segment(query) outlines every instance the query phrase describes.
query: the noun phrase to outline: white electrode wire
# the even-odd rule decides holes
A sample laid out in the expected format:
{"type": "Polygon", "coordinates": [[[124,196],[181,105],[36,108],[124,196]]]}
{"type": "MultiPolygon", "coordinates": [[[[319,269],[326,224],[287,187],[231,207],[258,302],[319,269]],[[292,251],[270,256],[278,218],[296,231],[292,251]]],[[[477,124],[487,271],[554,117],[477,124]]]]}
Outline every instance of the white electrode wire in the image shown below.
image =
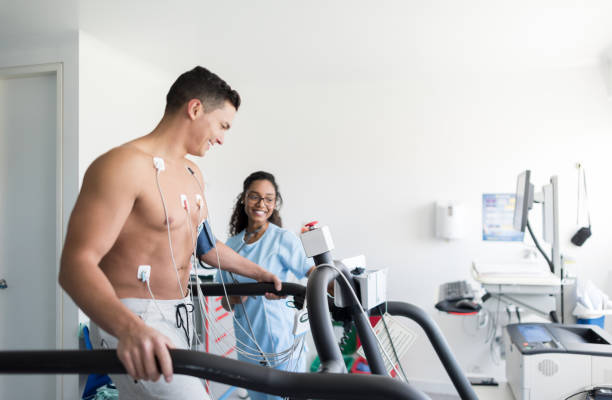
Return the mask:
{"type": "Polygon", "coordinates": [[[302,334],[300,339],[301,339],[299,343],[300,350],[298,354],[297,358],[295,358],[295,362],[293,367],[294,368],[289,371],[300,372],[302,371],[297,371],[300,361],[301,356],[303,352],[303,350],[305,346],[305,334],[302,334]]]}
{"type": "MultiPolygon", "coordinates": [[[[187,170],[195,180],[199,188],[202,195],[202,202],[205,202],[204,189],[202,185],[198,179],[189,167],[185,166],[187,170]]],[[[232,317],[240,327],[254,343],[260,349],[259,343],[255,340],[254,335],[250,336],[242,326],[236,319],[232,313],[232,317]]],[[[196,270],[196,284],[198,288],[198,295],[201,295],[200,280],[196,270]]],[[[225,288],[225,282],[223,282],[223,274],[220,274],[226,299],[229,305],[229,297],[225,288]]],[[[221,270],[221,261],[219,257],[219,253],[215,246],[215,251],[217,258],[217,264],[219,269],[221,270]]],[[[193,238],[192,227],[190,227],[191,238],[194,245],[193,250],[194,248],[193,255],[196,251],[197,244],[193,238]]],[[[212,221],[210,210],[207,203],[206,207],[208,211],[208,219],[212,221]]],[[[203,313],[204,308],[202,307],[202,303],[200,300],[200,312],[203,313]]],[[[194,260],[197,261],[197,255],[195,255],[194,260]]],[[[201,205],[199,217],[201,218],[201,205]]],[[[189,222],[191,225],[191,221],[189,218],[189,222]]],[[[263,354],[263,351],[260,352],[263,354]]],[[[194,263],[195,268],[195,262],[194,263]]]]}
{"type": "MultiPolygon", "coordinates": [[[[265,361],[262,357],[262,353],[245,343],[236,338],[233,334],[229,333],[228,336],[236,340],[236,343],[241,345],[245,348],[249,348],[257,351],[257,353],[253,353],[243,350],[239,347],[234,348],[238,353],[242,354],[247,358],[258,361],[265,361]]],[[[297,346],[292,346],[280,352],[276,353],[263,353],[265,356],[274,360],[275,361],[271,363],[271,367],[277,365],[283,362],[289,358],[292,352],[296,350],[297,346]]],[[[215,327],[216,323],[208,318],[207,319],[211,325],[210,329],[212,330],[213,335],[218,333],[215,327]]],[[[221,348],[221,345],[217,344],[215,345],[221,348]]],[[[230,348],[229,346],[224,349],[230,348]]]]}
{"type": "MultiPolygon", "coordinates": [[[[236,251],[238,254],[240,250],[246,246],[248,238],[258,233],[263,227],[263,225],[247,235],[246,230],[243,239],[243,243],[236,251]]],[[[264,312],[267,331],[269,336],[273,337],[270,329],[270,325],[268,322],[267,314],[265,311],[265,307],[264,303],[266,300],[264,296],[262,299],[262,304],[264,312]]],[[[247,321],[250,330],[252,335],[255,336],[251,324],[250,319],[247,313],[245,308],[244,303],[241,302],[240,304],[247,321]]],[[[238,283],[232,272],[229,272],[230,276],[235,283],[238,283]]],[[[265,264],[266,260],[271,257],[271,252],[264,261],[265,264]]]]}
{"type": "MultiPolygon", "coordinates": [[[[262,361],[262,354],[259,350],[254,348],[246,343],[243,342],[234,336],[233,334],[229,333],[229,336],[233,338],[239,344],[258,353],[254,353],[248,352],[244,350],[239,347],[233,347],[238,353],[243,354],[246,358],[257,361],[262,361]]],[[[263,353],[269,358],[273,358],[275,362],[271,362],[271,366],[279,365],[296,349],[293,347],[291,347],[279,353],[263,353]]],[[[215,321],[211,320],[209,316],[204,315],[210,326],[209,328],[212,332],[213,336],[218,335],[216,328],[217,323],[215,321]]],[[[204,296],[199,293],[199,297],[201,298],[204,296]]],[[[217,346],[222,347],[218,343],[217,346]]],[[[230,348],[229,346],[225,348],[230,348]]],[[[210,335],[210,331],[208,331],[210,335]]]]}
{"type": "MultiPolygon", "coordinates": [[[[199,285],[200,284],[199,277],[197,273],[196,260],[197,262],[196,255],[196,248],[197,244],[196,239],[193,232],[194,232],[190,214],[187,208],[185,210],[187,218],[189,231],[191,237],[192,243],[193,251],[191,255],[191,260],[190,264],[192,265],[196,279],[197,288],[199,289],[198,294],[200,294],[201,289],[199,285]]],[[[203,311],[201,297],[198,301],[200,304],[200,309],[203,311]]],[[[192,303],[193,303],[193,294],[191,290],[189,292],[192,303]]],[[[195,327],[195,316],[192,315],[193,324],[195,327]]],[[[197,341],[201,344],[201,342],[197,341]]]]}
{"type": "MultiPolygon", "coordinates": [[[[270,362],[264,354],[264,352],[260,345],[253,335],[252,337],[237,319],[235,316],[235,313],[232,313],[232,317],[239,327],[256,346],[258,350],[262,355],[269,366],[270,362]]],[[[229,306],[231,304],[230,299],[227,293],[223,273],[220,273],[221,281],[224,292],[225,298],[229,306]]],[[[222,271],[222,267],[220,261],[220,257],[216,245],[214,249],[216,255],[218,268],[222,271]]],[[[208,212],[208,219],[211,220],[211,214],[209,209],[208,212]]]]}
{"type": "MultiPolygon", "coordinates": [[[[269,365],[271,364],[265,355],[265,353],[253,335],[249,334],[240,323],[236,318],[234,313],[232,313],[232,317],[239,327],[256,346],[258,350],[262,355],[268,364],[269,365]]],[[[227,303],[231,305],[227,292],[223,276],[223,273],[220,273],[221,281],[227,303]]],[[[191,173],[199,187],[203,197],[203,201],[205,202],[204,192],[203,188],[201,184],[195,175],[189,171],[191,173]]],[[[217,249],[215,245],[215,252],[217,260],[219,270],[223,270],[220,261],[220,257],[217,249]]],[[[208,215],[209,225],[212,220],[210,209],[206,203],[208,215]]],[[[248,316],[245,311],[245,317],[249,318],[248,316]]]]}
{"type": "MultiPolygon", "coordinates": [[[[160,194],[165,215],[168,235],[169,246],[171,258],[176,275],[183,302],[187,308],[187,305],[182,294],[184,293],[174,255],[168,214],[165,199],[159,180],[160,171],[158,170],[156,174],[156,182],[158,190],[160,194]]],[[[250,359],[259,360],[255,357],[260,357],[265,354],[272,356],[280,355],[281,358],[286,352],[295,351],[295,349],[290,348],[281,353],[270,353],[252,354],[237,348],[235,349],[250,359]]],[[[203,296],[201,292],[199,277],[196,272],[196,278],[200,296],[199,295],[200,310],[203,316],[214,326],[212,322],[204,313],[204,307],[202,303],[203,296]]],[[[193,235],[193,227],[190,218],[188,218],[188,222],[190,225],[190,232],[195,249],[195,243],[193,235]]],[[[259,351],[258,349],[254,349],[236,338],[237,341],[246,347],[259,351]]],[[[248,332],[244,329],[238,321],[236,321],[240,327],[248,336],[248,332]]],[[[195,176],[193,177],[202,191],[202,187],[195,176]]],[[[162,317],[164,316],[156,302],[155,304],[162,317]]],[[[155,299],[149,285],[148,289],[153,299],[155,299]]],[[[219,266],[220,264],[219,255],[217,251],[217,259],[219,266]]],[[[257,341],[251,338],[255,344],[259,347],[257,341]]],[[[225,296],[228,298],[227,293],[224,285],[225,296]]],[[[193,297],[190,292],[190,297],[193,302],[193,297]]],[[[195,326],[195,323],[191,325],[195,326]]],[[[199,338],[195,339],[199,341],[199,338]]]]}
{"type": "MultiPolygon", "coordinates": [[[[186,167],[191,174],[195,180],[200,190],[203,197],[203,202],[207,202],[205,200],[204,191],[203,187],[195,175],[189,167],[186,167]]],[[[254,333],[252,337],[245,329],[244,329],[240,323],[235,317],[235,315],[232,315],[233,319],[238,325],[256,345],[259,349],[259,345],[254,338],[254,333]]],[[[221,281],[224,292],[225,298],[229,306],[231,304],[225,286],[224,278],[222,273],[220,273],[221,281]]],[[[218,252],[216,246],[214,247],[217,260],[218,269],[222,270],[219,253],[218,252]]],[[[211,225],[212,218],[210,210],[207,203],[206,204],[208,214],[207,218],[209,221],[209,225],[211,225]]],[[[248,317],[245,311],[245,315],[248,319],[248,317]]],[[[263,354],[263,351],[260,352],[263,354]]],[[[199,276],[197,279],[199,280],[199,276]]]]}
{"type": "MultiPolygon", "coordinates": [[[[235,338],[236,342],[248,348],[258,352],[259,353],[251,353],[244,351],[239,348],[235,349],[240,353],[243,354],[249,358],[254,359],[261,360],[262,356],[261,352],[236,338],[235,336],[230,333],[230,336],[235,338]]],[[[293,347],[291,347],[279,353],[262,353],[265,355],[273,358],[284,359],[293,351],[293,347]]],[[[207,315],[206,318],[210,324],[210,329],[214,331],[213,333],[216,334],[216,323],[211,320],[207,315]]]]}
{"type": "Polygon", "coordinates": [[[146,281],[146,285],[153,301],[155,306],[160,314],[164,320],[168,321],[165,315],[162,311],[157,302],[150,287],[150,283],[148,278],[146,281]]]}
{"type": "MultiPolygon", "coordinates": [[[[229,336],[235,339],[236,343],[240,344],[246,348],[251,349],[259,353],[250,353],[246,351],[242,350],[238,347],[235,348],[238,352],[244,355],[248,358],[258,361],[262,361],[262,356],[260,352],[256,349],[241,341],[232,334],[229,332],[229,336]]],[[[209,329],[212,331],[212,336],[218,336],[218,332],[216,331],[216,327],[217,323],[215,321],[211,320],[209,316],[203,313],[203,317],[208,321],[210,325],[209,329]]],[[[286,357],[285,355],[293,350],[289,348],[280,353],[263,353],[269,357],[286,357]]],[[[203,295],[199,294],[200,299],[204,297],[203,295]]],[[[211,332],[207,331],[210,335],[211,332]]],[[[230,348],[231,346],[225,347],[230,348]]],[[[222,345],[218,345],[219,347],[222,345]]]]}
{"type": "Polygon", "coordinates": [[[185,295],[180,279],[174,255],[171,235],[169,219],[165,199],[160,185],[159,178],[160,172],[161,171],[157,170],[156,177],[156,181],[162,202],[163,207],[166,220],[167,231],[171,258],[175,271],[181,295],[180,296],[181,299],[184,299],[185,295]]]}
{"type": "MultiPolygon", "coordinates": [[[[254,338],[255,336],[250,319],[246,310],[244,303],[241,298],[239,305],[241,308],[246,319],[249,330],[252,337],[254,338]]],[[[247,244],[246,241],[247,234],[245,233],[243,240],[243,244],[236,250],[236,254],[247,244]]],[[[233,273],[228,271],[231,278],[234,283],[238,283],[238,282],[233,273]]],[[[266,325],[268,329],[268,333],[271,338],[272,336],[269,328],[269,324],[267,322],[267,317],[266,320],[266,325]]],[[[255,231],[248,235],[253,235],[257,233],[261,228],[260,228],[255,231]]],[[[262,300],[262,305],[265,315],[265,307],[263,304],[263,298],[262,300]]],[[[263,351],[260,350],[263,356],[263,351]]],[[[248,296],[246,300],[248,302],[248,296]]],[[[229,299],[228,302],[229,305],[229,299]]],[[[259,350],[258,344],[257,344],[259,350]]]]}
{"type": "MultiPolygon", "coordinates": [[[[361,304],[358,297],[354,291],[349,281],[344,275],[341,270],[334,265],[324,263],[318,265],[317,268],[322,267],[329,267],[335,269],[346,283],[354,299],[360,310],[367,320],[369,321],[369,318],[367,314],[361,304]]],[[[398,377],[403,380],[402,376],[395,366],[395,364],[387,353],[383,346],[381,342],[370,323],[366,323],[376,339],[381,350],[389,362],[398,377]]]]}
{"type": "MultiPolygon", "coordinates": [[[[301,348],[297,358],[294,358],[295,352],[292,352],[286,364],[287,368],[287,371],[295,371],[296,368],[299,361],[299,357],[301,356],[302,351],[301,348]],[[295,360],[295,361],[294,365],[292,370],[292,362],[293,361],[295,360]]],[[[303,344],[302,339],[303,339],[305,335],[298,336],[294,335],[292,348],[297,348],[303,344]]]]}
{"type": "MultiPolygon", "coordinates": [[[[284,362],[295,349],[291,347],[285,350],[285,354],[277,353],[274,354],[270,353],[263,353],[270,359],[273,361],[269,364],[272,368],[273,367],[280,365],[284,362]]],[[[250,353],[243,350],[236,346],[228,346],[223,348],[220,342],[215,345],[223,350],[231,348],[235,349],[238,353],[243,355],[246,358],[257,362],[264,361],[261,353],[250,353]]],[[[215,335],[218,334],[215,327],[214,322],[207,317],[207,319],[211,325],[210,329],[215,335]]],[[[241,344],[246,347],[248,346],[230,334],[229,336],[235,338],[236,342],[241,344]]]]}
{"type": "MultiPolygon", "coordinates": [[[[193,226],[191,222],[191,217],[188,206],[184,207],[188,223],[188,227],[191,238],[193,251],[191,255],[191,264],[194,270],[196,277],[196,281],[199,289],[199,278],[197,274],[196,266],[195,262],[196,260],[195,258],[197,242],[193,232],[193,226]]],[[[195,329],[195,313],[192,313],[192,332],[196,338],[196,345],[202,344],[199,338],[195,329]]],[[[192,305],[194,303],[193,292],[189,289],[189,294],[192,305]]],[[[203,310],[202,305],[200,300],[198,300],[200,304],[200,310],[203,310]]],[[[200,214],[199,216],[198,222],[200,219],[200,214]]],[[[201,214],[201,212],[198,213],[201,214]]]]}
{"type": "MultiPolygon", "coordinates": [[[[244,302],[248,301],[249,300],[248,296],[247,299],[243,302],[241,297],[239,305],[242,310],[244,315],[246,319],[249,330],[252,337],[256,337],[249,317],[245,307],[244,302]]],[[[238,283],[237,279],[234,276],[230,271],[230,275],[234,283],[238,283]]],[[[263,303],[263,299],[262,302],[262,306],[264,314],[265,314],[265,306],[263,303]]],[[[268,332],[270,337],[272,337],[271,332],[270,334],[269,325],[268,328],[268,332]]],[[[267,317],[266,320],[266,325],[268,325],[267,322],[267,317]]],[[[262,355],[265,354],[261,350],[262,355]]],[[[258,347],[259,349],[259,345],[257,345],[258,347]]],[[[235,304],[234,309],[236,306],[235,304]]],[[[265,361],[268,362],[268,360],[265,361]]]]}
{"type": "MultiPolygon", "coordinates": [[[[195,270],[196,284],[196,289],[198,293],[198,302],[200,306],[200,311],[203,321],[204,319],[204,315],[205,305],[203,304],[203,300],[204,296],[201,289],[201,282],[197,273],[195,270]]],[[[196,257],[195,253],[196,253],[195,248],[196,244],[194,239],[193,230],[190,219],[188,219],[189,228],[193,244],[194,242],[194,251],[191,256],[194,257],[194,262],[196,257]]],[[[193,295],[190,290],[190,295],[193,303],[193,295]]],[[[195,316],[193,319],[193,324],[195,327],[195,316]]],[[[200,344],[202,343],[198,337],[198,343],[200,344]]],[[[196,266],[195,261],[192,265],[196,266]]],[[[208,318],[205,319],[211,322],[208,318]]],[[[255,350],[257,349],[252,349],[255,350]]],[[[189,218],[189,214],[188,215],[189,218]]]]}
{"type": "MultiPolygon", "coordinates": [[[[255,334],[253,330],[251,322],[245,307],[244,302],[240,301],[239,305],[241,308],[246,319],[249,330],[252,336],[255,337],[255,334]]],[[[236,251],[238,254],[246,244],[247,237],[253,236],[263,228],[263,226],[252,232],[247,235],[246,231],[243,239],[243,243],[236,251]]],[[[268,321],[264,303],[267,300],[264,298],[262,298],[262,306],[265,318],[266,328],[270,337],[273,337],[270,328],[268,321]]],[[[233,273],[229,271],[229,274],[234,283],[238,283],[238,282],[233,273]]]]}
{"type": "MultiPolygon", "coordinates": [[[[293,372],[297,368],[297,364],[299,360],[294,357],[295,352],[293,352],[286,362],[286,368],[285,370],[289,372],[293,372]]],[[[293,343],[292,347],[297,348],[302,342],[302,337],[298,337],[294,335],[293,343]]],[[[298,359],[301,354],[301,349],[298,355],[298,356],[298,359]]]]}
{"type": "MultiPolygon", "coordinates": [[[[245,356],[246,358],[257,361],[262,361],[265,357],[274,358],[276,362],[270,363],[273,366],[278,364],[278,359],[285,358],[287,353],[288,354],[294,349],[290,348],[280,353],[263,353],[264,355],[257,349],[243,342],[230,333],[229,336],[233,338],[238,344],[242,345],[246,349],[250,349],[253,351],[257,351],[257,353],[249,352],[240,348],[241,347],[228,346],[224,349],[234,348],[239,353],[245,356]]],[[[204,307],[201,300],[204,296],[198,284],[198,299],[203,318],[209,322],[209,326],[207,333],[212,336],[219,336],[219,332],[216,329],[217,323],[214,321],[207,315],[203,313],[204,307]]],[[[221,348],[221,344],[217,343],[216,345],[221,348]]]]}
{"type": "MultiPolygon", "coordinates": [[[[168,237],[169,248],[172,262],[175,272],[180,292],[180,299],[182,299],[186,312],[186,318],[189,319],[189,313],[186,300],[185,302],[185,293],[183,289],[178,271],[178,269],[174,255],[170,227],[170,223],[166,204],[165,197],[162,190],[159,178],[161,170],[157,169],[155,175],[156,179],[156,183],[161,199],[165,217],[168,237]]],[[[188,335],[192,335],[193,331],[188,333],[188,335]]],[[[190,342],[189,338],[188,336],[187,341],[190,342]]],[[[152,291],[149,289],[152,296],[152,291]]],[[[192,299],[191,295],[190,297],[191,301],[192,299]]],[[[193,330],[196,327],[192,327],[193,330]]],[[[191,220],[188,218],[189,222],[191,220]]]]}
{"type": "MultiPolygon", "coordinates": [[[[274,353],[269,353],[263,352],[257,341],[252,337],[249,334],[240,323],[234,316],[234,320],[237,324],[253,342],[258,348],[256,349],[246,343],[242,342],[238,338],[234,336],[236,342],[249,349],[254,350],[259,352],[259,354],[249,353],[245,352],[237,346],[236,349],[239,353],[244,354],[248,354],[252,360],[254,356],[261,358],[263,356],[270,366],[278,365],[278,363],[273,363],[269,362],[268,358],[277,358],[277,362],[281,357],[286,358],[285,354],[289,354],[295,350],[292,346],[280,352],[274,353]]],[[[229,297],[226,292],[223,274],[220,274],[222,281],[222,285],[224,289],[225,293],[226,300],[229,304],[229,297]]]]}
{"type": "MultiPolygon", "coordinates": [[[[258,360],[262,358],[271,366],[275,365],[268,360],[268,357],[273,358],[277,361],[276,365],[280,365],[279,360],[283,361],[292,356],[297,346],[292,346],[280,352],[272,353],[265,353],[254,336],[246,310],[243,308],[252,335],[249,334],[239,321],[233,316],[234,320],[240,328],[257,347],[257,349],[241,341],[233,335],[236,340],[236,342],[252,350],[257,350],[260,354],[249,353],[236,346],[236,351],[251,359],[255,357],[260,357],[258,360]]],[[[223,274],[220,274],[226,300],[229,305],[229,297],[226,290],[223,274]]],[[[192,174],[202,193],[204,195],[203,187],[193,172],[187,167],[188,171],[192,174]]],[[[200,285],[199,277],[196,272],[196,278],[199,297],[201,299],[203,298],[200,285]]],[[[219,269],[222,270],[219,254],[215,246],[215,251],[219,269]]],[[[209,221],[212,221],[210,210],[207,205],[208,213],[208,217],[209,221]]],[[[202,305],[202,301],[200,300],[200,312],[203,313],[204,308],[202,305]]],[[[206,317],[212,328],[215,324],[207,317],[206,317]]],[[[193,231],[192,227],[189,231],[193,231]]]]}
{"type": "MultiPolygon", "coordinates": [[[[286,363],[287,371],[293,371],[290,369],[294,360],[294,353],[291,353],[291,354],[286,363]]],[[[295,348],[297,343],[299,343],[299,339],[298,338],[294,336],[292,348],[293,347],[295,348]]]]}
{"type": "MultiPolygon", "coordinates": [[[[205,306],[203,303],[203,295],[200,287],[200,283],[198,275],[196,269],[196,282],[198,294],[198,300],[200,312],[201,316],[205,316],[205,306]]],[[[196,337],[197,344],[202,345],[202,343],[199,338],[197,333],[195,319],[195,312],[192,315],[192,322],[194,334],[196,337]]],[[[214,400],[210,387],[209,380],[204,379],[204,383],[210,398],[214,400]]],[[[190,294],[193,304],[193,295],[190,290],[190,294]]],[[[204,323],[204,318],[202,318],[202,323],[204,323]]],[[[206,330],[206,333],[209,334],[208,330],[206,330]]],[[[193,264],[195,270],[195,266],[197,264],[193,264]]]]}

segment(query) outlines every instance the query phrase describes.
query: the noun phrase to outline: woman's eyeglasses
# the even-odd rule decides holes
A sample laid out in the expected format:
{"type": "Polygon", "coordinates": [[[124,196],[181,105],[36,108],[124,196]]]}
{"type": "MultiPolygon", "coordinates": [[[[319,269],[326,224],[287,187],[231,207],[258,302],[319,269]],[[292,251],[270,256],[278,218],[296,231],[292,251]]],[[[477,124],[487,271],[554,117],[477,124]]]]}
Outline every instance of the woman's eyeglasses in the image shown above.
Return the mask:
{"type": "Polygon", "coordinates": [[[269,206],[273,205],[275,201],[275,198],[271,197],[261,197],[258,195],[254,193],[250,193],[247,195],[247,199],[250,203],[255,204],[259,204],[262,199],[266,205],[269,206]]]}

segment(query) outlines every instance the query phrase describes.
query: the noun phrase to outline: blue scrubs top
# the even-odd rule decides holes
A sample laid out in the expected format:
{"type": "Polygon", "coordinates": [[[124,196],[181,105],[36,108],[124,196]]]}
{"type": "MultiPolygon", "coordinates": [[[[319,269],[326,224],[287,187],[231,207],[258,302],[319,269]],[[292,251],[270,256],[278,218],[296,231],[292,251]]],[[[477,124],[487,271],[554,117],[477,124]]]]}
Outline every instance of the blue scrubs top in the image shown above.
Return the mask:
{"type": "MultiPolygon", "coordinates": [[[[300,279],[304,278],[310,267],[314,265],[313,260],[306,257],[302,244],[294,233],[270,223],[260,239],[251,244],[244,244],[245,230],[227,240],[226,244],[243,256],[278,276],[281,281],[286,281],[290,272],[300,279]]],[[[249,296],[247,300],[243,303],[252,325],[255,337],[264,352],[269,353],[275,353],[283,351],[293,346],[295,339],[293,332],[295,309],[288,307],[285,300],[269,300],[262,296],[249,296]]],[[[298,361],[299,347],[290,362],[275,368],[279,369],[304,372],[304,361],[306,349],[302,351],[301,357],[298,361]]],[[[243,330],[234,321],[234,325],[236,338],[254,349],[244,349],[240,343],[236,344],[241,348],[251,353],[258,353],[255,345],[243,330]]],[[[234,307],[235,318],[246,331],[250,333],[243,309],[239,304],[234,307]]],[[[261,400],[280,399],[280,397],[249,391],[252,400],[261,400]]],[[[225,283],[233,283],[230,274],[226,271],[218,271],[215,280],[220,283],[222,274],[225,283]]],[[[233,274],[239,283],[256,282],[252,279],[233,274]]],[[[256,363],[256,361],[245,358],[240,352],[237,359],[248,362],[256,363]]]]}

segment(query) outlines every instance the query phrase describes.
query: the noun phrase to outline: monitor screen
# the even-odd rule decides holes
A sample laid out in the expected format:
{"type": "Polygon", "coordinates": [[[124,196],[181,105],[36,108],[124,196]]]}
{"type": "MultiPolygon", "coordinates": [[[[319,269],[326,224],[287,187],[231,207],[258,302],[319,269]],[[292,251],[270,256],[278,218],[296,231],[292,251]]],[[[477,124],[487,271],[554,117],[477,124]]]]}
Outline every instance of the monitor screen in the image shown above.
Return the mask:
{"type": "Polygon", "coordinates": [[[519,325],[518,328],[525,341],[525,342],[532,343],[539,342],[543,343],[551,341],[552,339],[547,329],[542,326],[538,325],[519,325]]]}
{"type": "Polygon", "coordinates": [[[483,195],[482,214],[483,225],[482,223],[482,239],[485,241],[515,241],[522,242],[524,238],[524,233],[514,229],[513,224],[515,205],[516,202],[514,193],[488,193],[483,195]]]}
{"type": "Polygon", "coordinates": [[[527,222],[527,216],[533,202],[533,187],[530,183],[530,170],[526,170],[519,174],[517,180],[517,184],[515,197],[516,199],[513,223],[514,229],[518,231],[524,232],[527,222]]]}

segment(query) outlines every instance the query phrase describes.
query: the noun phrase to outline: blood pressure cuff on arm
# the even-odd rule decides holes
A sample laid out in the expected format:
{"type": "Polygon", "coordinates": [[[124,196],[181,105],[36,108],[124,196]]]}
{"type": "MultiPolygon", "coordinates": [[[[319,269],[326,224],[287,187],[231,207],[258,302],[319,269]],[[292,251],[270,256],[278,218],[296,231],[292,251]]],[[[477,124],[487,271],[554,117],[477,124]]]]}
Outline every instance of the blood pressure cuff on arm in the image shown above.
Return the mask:
{"type": "Polygon", "coordinates": [[[209,224],[207,220],[203,220],[205,221],[198,227],[198,235],[196,253],[197,257],[199,258],[203,255],[207,254],[211,249],[215,247],[216,239],[213,234],[209,224]]]}

